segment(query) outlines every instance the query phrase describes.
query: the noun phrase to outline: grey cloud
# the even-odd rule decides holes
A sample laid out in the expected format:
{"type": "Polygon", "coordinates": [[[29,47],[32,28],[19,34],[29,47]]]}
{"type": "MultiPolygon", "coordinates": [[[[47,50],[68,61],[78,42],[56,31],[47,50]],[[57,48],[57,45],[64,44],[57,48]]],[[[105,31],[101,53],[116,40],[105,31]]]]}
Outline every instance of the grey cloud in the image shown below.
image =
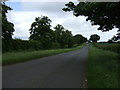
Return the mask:
{"type": "Polygon", "coordinates": [[[64,26],[73,30],[73,32],[88,32],[92,30],[96,30],[97,28],[97,26],[92,27],[90,22],[86,22],[86,18],[82,16],[81,17],[75,18],[71,17],[63,23],[64,26]]]}
{"type": "Polygon", "coordinates": [[[28,11],[35,11],[46,12],[49,13],[47,12],[51,13],[64,12],[62,10],[63,6],[64,8],[65,2],[22,2],[21,7],[22,5],[23,10],[28,11]]]}
{"type": "Polygon", "coordinates": [[[71,12],[67,12],[67,13],[62,10],[63,7],[64,9],[66,2],[22,2],[21,4],[23,11],[36,11],[41,13],[42,16],[43,12],[45,14],[48,16],[52,17],[53,19],[60,18],[65,18],[70,16],[73,14],[71,12]]]}

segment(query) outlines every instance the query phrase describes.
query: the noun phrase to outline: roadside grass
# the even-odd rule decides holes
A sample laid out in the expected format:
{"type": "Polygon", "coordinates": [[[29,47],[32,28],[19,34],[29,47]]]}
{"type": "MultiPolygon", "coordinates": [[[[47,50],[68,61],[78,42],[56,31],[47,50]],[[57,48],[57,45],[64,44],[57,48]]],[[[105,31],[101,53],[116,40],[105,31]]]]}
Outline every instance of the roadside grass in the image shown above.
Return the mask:
{"type": "Polygon", "coordinates": [[[76,50],[81,48],[86,44],[83,44],[77,47],[65,49],[60,49],[46,50],[34,51],[28,52],[30,51],[26,52],[28,51],[24,52],[13,52],[3,53],[2,56],[2,65],[14,64],[15,63],[22,62],[35,59],[44,57],[49,56],[50,56],[62,53],[71,51],[76,50]]]}
{"type": "Polygon", "coordinates": [[[88,71],[87,73],[88,77],[87,75],[88,83],[88,88],[118,88],[118,63],[119,59],[118,61],[119,58],[117,57],[119,56],[118,53],[113,52],[109,51],[96,48],[92,46],[88,49],[91,49],[89,50],[88,65],[88,71]]]}

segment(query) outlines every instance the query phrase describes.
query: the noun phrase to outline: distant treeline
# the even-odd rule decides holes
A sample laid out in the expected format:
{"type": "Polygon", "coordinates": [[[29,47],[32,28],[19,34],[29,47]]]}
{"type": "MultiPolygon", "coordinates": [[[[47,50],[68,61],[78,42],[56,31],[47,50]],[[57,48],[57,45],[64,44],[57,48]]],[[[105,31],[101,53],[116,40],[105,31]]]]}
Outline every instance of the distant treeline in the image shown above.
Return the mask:
{"type": "Polygon", "coordinates": [[[83,35],[76,35],[74,36],[70,39],[66,40],[66,38],[60,39],[61,41],[61,43],[57,41],[58,42],[53,41],[55,40],[44,43],[41,42],[36,40],[28,40],[14,39],[9,40],[3,39],[2,40],[2,50],[3,54],[5,52],[17,51],[30,50],[39,50],[52,49],[67,48],[75,47],[82,44],[83,43],[87,41],[87,39],[83,37],[81,36],[83,35]]]}
{"type": "Polygon", "coordinates": [[[72,32],[66,29],[61,25],[59,24],[54,27],[54,30],[51,29],[51,23],[52,21],[46,16],[43,16],[35,18],[35,22],[32,23],[30,29],[29,28],[30,34],[29,40],[14,39],[10,38],[12,36],[12,33],[8,33],[9,27],[5,28],[4,27],[8,24],[3,24],[6,25],[2,27],[4,32],[2,34],[2,46],[3,52],[13,51],[26,50],[41,50],[50,49],[65,48],[69,48],[77,46],[87,41],[87,38],[83,37],[82,35],[78,34],[74,36],[73,37],[72,32]],[[8,37],[9,35],[10,37],[8,37]]]}

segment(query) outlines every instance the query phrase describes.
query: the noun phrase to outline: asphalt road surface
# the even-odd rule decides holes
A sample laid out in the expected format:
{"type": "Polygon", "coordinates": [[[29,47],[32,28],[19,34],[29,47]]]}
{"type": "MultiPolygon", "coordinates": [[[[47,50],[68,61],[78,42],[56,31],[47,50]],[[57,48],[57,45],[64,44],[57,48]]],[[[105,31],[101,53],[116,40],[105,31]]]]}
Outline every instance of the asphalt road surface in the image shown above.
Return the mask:
{"type": "Polygon", "coordinates": [[[86,75],[87,53],[88,55],[88,44],[86,44],[82,49],[65,53],[60,54],[52,56],[46,57],[39,59],[26,62],[12,65],[6,66],[5,66],[1,69],[3,70],[2,73],[2,88],[84,88],[86,75]]]}

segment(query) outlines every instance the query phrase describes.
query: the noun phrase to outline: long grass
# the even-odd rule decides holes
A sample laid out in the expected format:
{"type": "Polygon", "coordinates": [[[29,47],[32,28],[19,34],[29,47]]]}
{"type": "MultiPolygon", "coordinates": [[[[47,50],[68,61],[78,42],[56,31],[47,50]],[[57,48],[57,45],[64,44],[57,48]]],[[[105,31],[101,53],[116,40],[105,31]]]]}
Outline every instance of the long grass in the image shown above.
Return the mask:
{"type": "Polygon", "coordinates": [[[64,49],[60,49],[46,50],[37,51],[33,51],[29,52],[31,51],[25,52],[12,52],[4,53],[2,56],[2,65],[14,64],[15,63],[22,62],[35,59],[48,56],[55,55],[61,53],[67,52],[79,49],[83,47],[84,45],[85,44],[82,45],[74,48],[64,49]]]}
{"type": "Polygon", "coordinates": [[[91,46],[89,51],[88,66],[88,71],[87,75],[89,76],[87,76],[88,82],[88,87],[91,88],[118,88],[118,60],[119,62],[118,54],[114,52],[108,51],[101,49],[96,48],[92,46],[91,46]]]}

